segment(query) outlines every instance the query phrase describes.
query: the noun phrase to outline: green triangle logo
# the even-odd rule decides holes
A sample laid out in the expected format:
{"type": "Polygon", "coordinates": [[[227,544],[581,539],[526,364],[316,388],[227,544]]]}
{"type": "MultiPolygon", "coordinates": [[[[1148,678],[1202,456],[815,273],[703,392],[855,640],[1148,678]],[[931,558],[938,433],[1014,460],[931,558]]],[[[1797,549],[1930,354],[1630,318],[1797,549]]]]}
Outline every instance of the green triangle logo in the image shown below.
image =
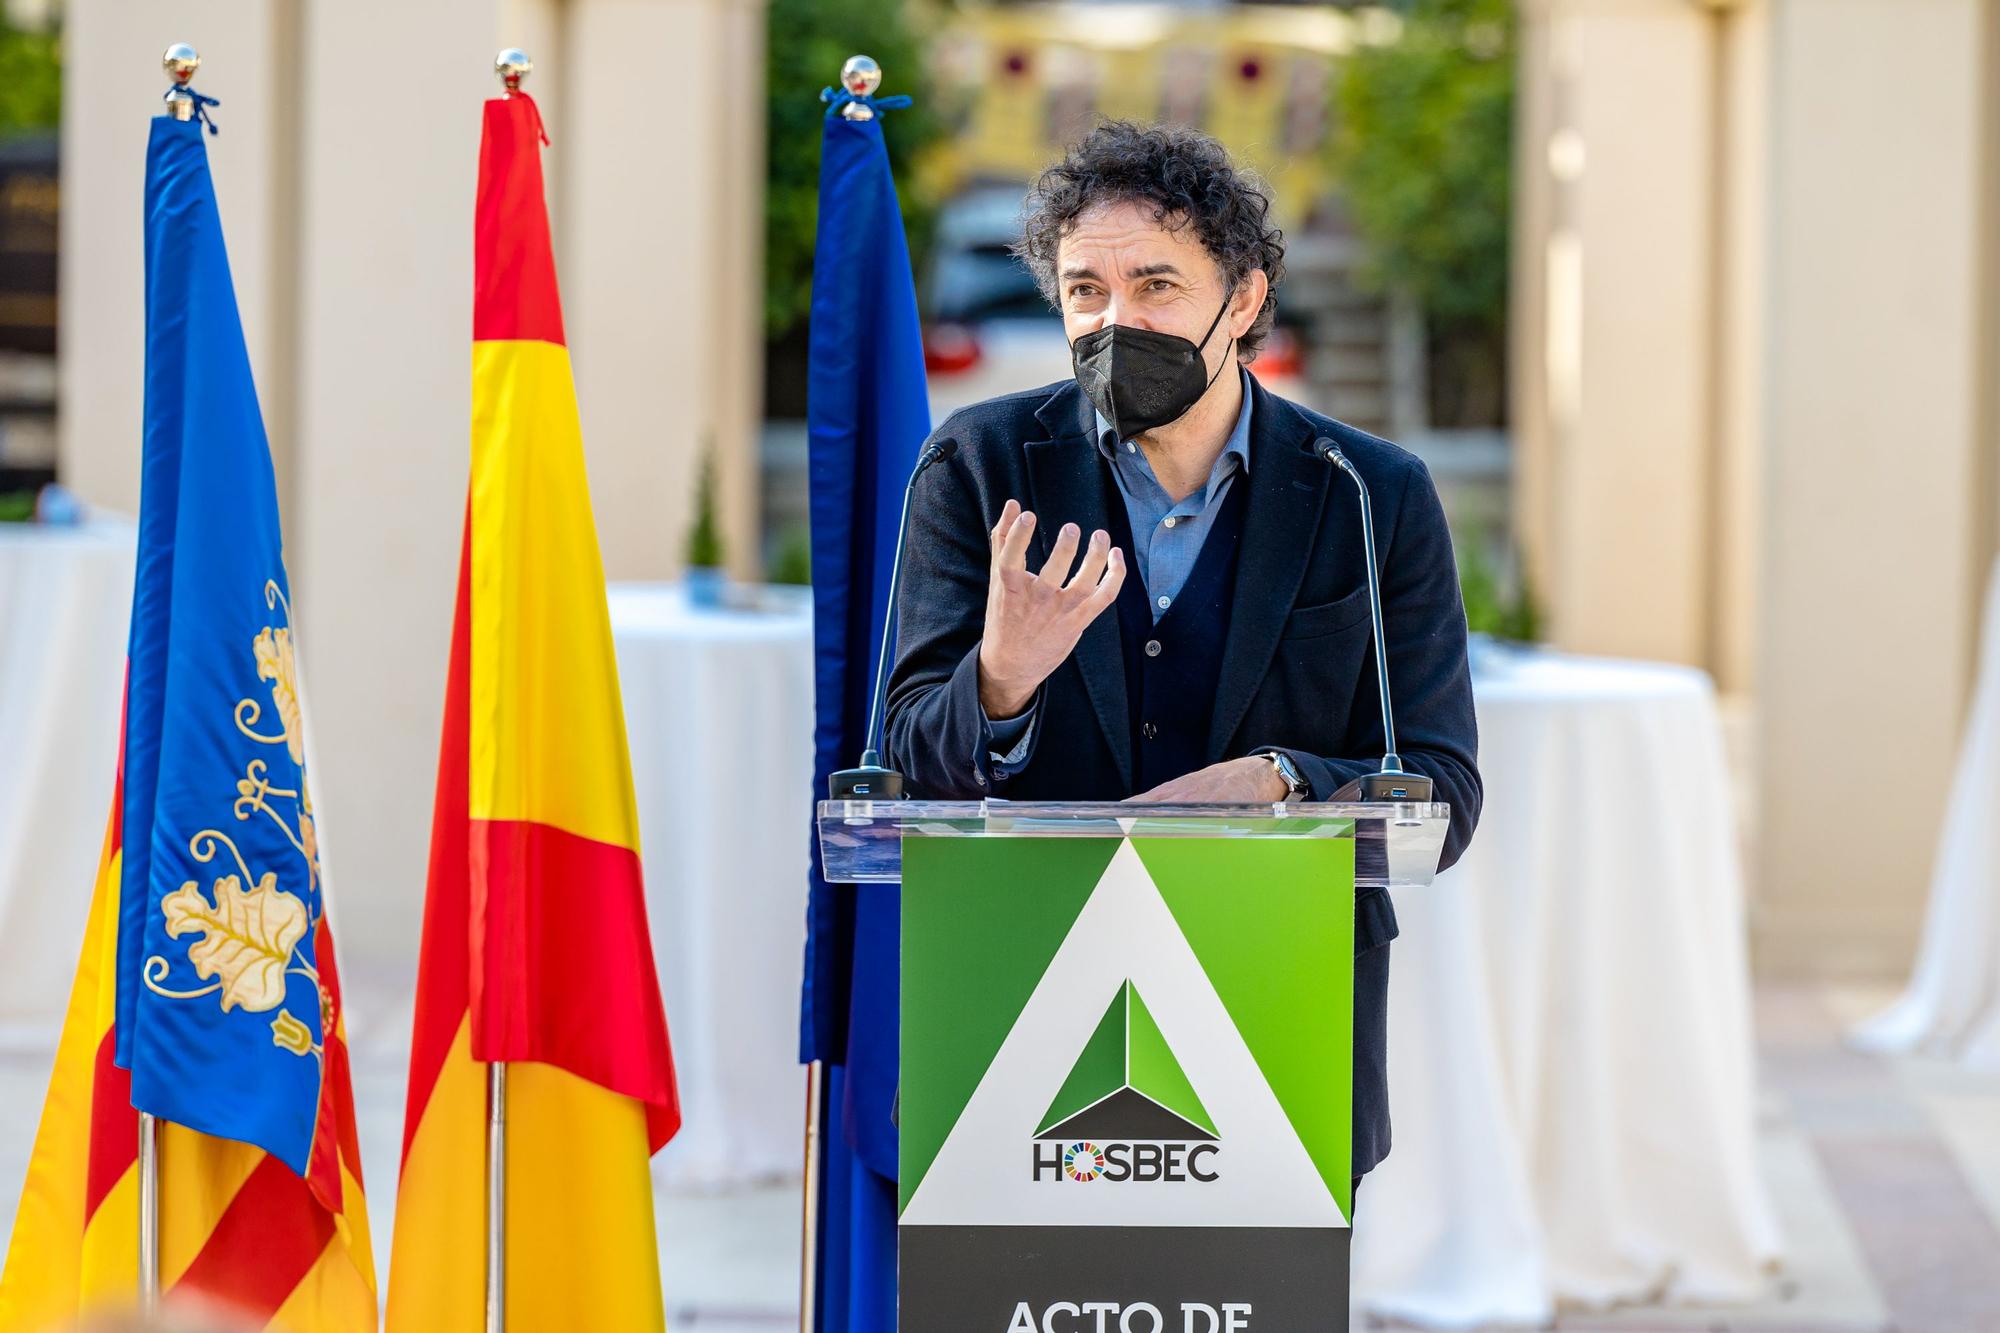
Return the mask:
{"type": "Polygon", "coordinates": [[[1044,1115],[1034,1137],[1110,1141],[1133,1140],[1218,1140],[1214,1123],[1132,982],[1122,983],[1044,1115]]]}

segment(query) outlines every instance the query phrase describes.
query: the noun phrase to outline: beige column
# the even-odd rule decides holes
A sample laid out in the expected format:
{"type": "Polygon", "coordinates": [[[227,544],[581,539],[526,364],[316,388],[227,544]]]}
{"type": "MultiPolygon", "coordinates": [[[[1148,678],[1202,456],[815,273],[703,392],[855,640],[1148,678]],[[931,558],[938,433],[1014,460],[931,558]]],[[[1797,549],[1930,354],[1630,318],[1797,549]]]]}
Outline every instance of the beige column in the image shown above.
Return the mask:
{"type": "Polygon", "coordinates": [[[745,576],[756,571],[757,434],[761,419],[763,5],[726,0],[569,0],[563,35],[566,78],[559,116],[551,115],[561,194],[556,221],[565,303],[606,565],[612,578],[659,578],[680,571],[703,450],[713,449],[730,566],[745,576]]]}
{"type": "Polygon", "coordinates": [[[313,5],[315,43],[345,44],[393,31],[396,51],[366,79],[366,111],[345,104],[331,70],[309,94],[306,345],[303,354],[312,667],[324,797],[344,904],[367,895],[369,957],[392,960],[414,950],[422,891],[445,661],[464,500],[469,383],[472,214],[481,102],[496,91],[489,64],[498,45],[542,41],[531,84],[549,120],[552,221],[599,534],[611,578],[666,577],[679,572],[699,439],[712,434],[737,522],[724,529],[739,555],[755,549],[741,497],[754,495],[759,343],[754,341],[758,280],[733,229],[761,215],[761,171],[733,156],[726,111],[761,97],[761,51],[740,41],[762,10],[713,0],[572,0],[560,6],[509,0],[455,0],[432,6],[349,0],[313,5]]]}
{"type": "Polygon", "coordinates": [[[1716,54],[1712,15],[1689,0],[1535,0],[1522,6],[1522,79],[1518,114],[1515,318],[1516,517],[1529,573],[1556,643],[1574,650],[1708,664],[1714,411],[1716,54]]]}
{"type": "Polygon", "coordinates": [[[298,518],[289,532],[302,665],[310,692],[315,795],[346,970],[364,995],[373,976],[405,975],[414,963],[422,912],[431,806],[467,479],[473,211],[482,100],[498,91],[490,67],[498,43],[498,0],[316,1],[306,7],[305,46],[312,53],[291,91],[301,99],[299,234],[298,518]]]}
{"type": "Polygon", "coordinates": [[[1763,511],[1757,684],[1761,778],[1759,953],[1769,965],[1826,972],[1899,970],[1910,956],[1964,708],[1977,603],[1990,557],[1990,434],[1981,418],[1987,358],[1980,348],[1979,282],[1992,249],[1990,216],[1981,211],[1987,39],[1979,0],[1774,0],[1771,33],[1767,262],[1767,499],[1763,511]]]}
{"type": "Polygon", "coordinates": [[[1764,425],[1768,317],[1765,289],[1768,179],[1773,167],[1769,144],[1770,5],[1764,0],[1712,0],[1711,38],[1716,64],[1711,213],[1716,241],[1711,272],[1715,321],[1710,343],[1712,433],[1707,511],[1708,668],[1736,711],[1742,710],[1754,685],[1760,586],[1761,515],[1765,499],[1764,425]]]}
{"type": "Polygon", "coordinates": [[[1694,662],[1752,710],[1748,805],[1759,959],[1774,969],[1883,973],[1903,967],[1911,949],[1964,707],[1980,597],[2000,535],[2000,422],[1996,422],[1996,130],[2000,39],[1989,7],[1974,0],[1546,0],[1524,7],[1516,247],[1517,524],[1560,645],[1694,662]]]}
{"type": "MultiPolygon", "coordinates": [[[[270,408],[270,382],[283,358],[288,207],[277,177],[288,125],[282,108],[273,109],[291,78],[284,49],[289,23],[284,6],[246,6],[233,0],[71,0],[65,14],[59,286],[59,466],[62,479],[88,501],[133,514],[138,509],[144,350],[143,192],[148,135],[167,82],[159,57],[173,41],[190,41],[205,57],[195,87],[223,101],[213,114],[224,130],[207,141],[252,363],[270,408]]],[[[288,442],[273,426],[273,448],[281,478],[288,472],[288,442]]]]}

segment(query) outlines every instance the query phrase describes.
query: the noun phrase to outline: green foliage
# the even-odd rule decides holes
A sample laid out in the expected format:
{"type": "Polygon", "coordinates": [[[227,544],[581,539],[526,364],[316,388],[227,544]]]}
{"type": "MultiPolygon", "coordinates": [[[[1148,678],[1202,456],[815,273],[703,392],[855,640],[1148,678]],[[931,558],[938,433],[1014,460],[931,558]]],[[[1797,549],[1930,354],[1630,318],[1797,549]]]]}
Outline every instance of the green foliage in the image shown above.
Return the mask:
{"type": "Polygon", "coordinates": [[[1418,300],[1434,329],[1490,334],[1504,328],[1508,278],[1515,37],[1513,0],[1408,0],[1397,41],[1363,48],[1348,58],[1336,83],[1331,165],[1369,256],[1362,279],[1380,290],[1408,293],[1418,300]]]}
{"type": "Polygon", "coordinates": [[[61,104],[61,48],[58,33],[22,30],[10,22],[0,20],[0,133],[54,128],[59,124],[61,104]]]}
{"type": "Polygon", "coordinates": [[[0,522],[21,523],[32,521],[36,512],[37,494],[31,491],[0,492],[0,522]]]}
{"type": "Polygon", "coordinates": [[[812,581],[810,533],[807,526],[800,524],[789,527],[783,534],[771,563],[767,580],[772,584],[810,586],[812,581]]]}
{"type": "Polygon", "coordinates": [[[1540,614],[1524,576],[1510,586],[1500,575],[1484,538],[1476,535],[1473,540],[1456,544],[1461,591],[1469,630],[1527,644],[1540,639],[1540,614]]]}
{"type": "Polygon", "coordinates": [[[924,148],[939,138],[944,129],[926,73],[929,60],[907,0],[771,0],[768,8],[765,282],[766,337],[779,338],[803,324],[809,312],[818,199],[818,176],[824,107],[818,93],[835,84],[846,58],[860,52],[875,58],[885,72],[881,95],[909,94],[916,100],[912,108],[884,113],[885,136],[914,261],[922,261],[935,211],[935,201],[924,196],[913,165],[924,148]]]}
{"type": "Polygon", "coordinates": [[[717,519],[714,450],[711,442],[704,450],[697,489],[694,523],[687,539],[686,563],[689,568],[718,568],[725,563],[725,551],[717,519]]]}

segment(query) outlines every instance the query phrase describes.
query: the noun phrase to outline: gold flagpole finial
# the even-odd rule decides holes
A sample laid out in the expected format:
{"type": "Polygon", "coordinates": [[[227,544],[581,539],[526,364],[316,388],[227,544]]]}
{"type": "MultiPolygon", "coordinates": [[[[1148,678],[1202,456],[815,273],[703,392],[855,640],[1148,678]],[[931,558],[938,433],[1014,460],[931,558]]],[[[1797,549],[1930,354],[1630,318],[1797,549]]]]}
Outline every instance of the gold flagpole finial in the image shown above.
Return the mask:
{"type": "Polygon", "coordinates": [[[533,72],[533,61],[526,52],[518,48],[507,48],[498,53],[494,66],[495,72],[509,95],[519,91],[521,82],[533,72]]]}
{"type": "MultiPolygon", "coordinates": [[[[840,73],[840,85],[851,96],[864,99],[872,96],[880,86],[883,77],[881,67],[873,58],[864,54],[855,54],[845,61],[840,73]]],[[[848,103],[840,107],[840,115],[849,120],[875,120],[875,111],[864,101],[848,103]]]]}
{"type": "Polygon", "coordinates": [[[186,43],[176,43],[166,48],[162,58],[162,66],[174,84],[165,98],[166,113],[177,120],[186,121],[195,118],[198,103],[187,89],[201,62],[201,57],[194,47],[186,43]]]}

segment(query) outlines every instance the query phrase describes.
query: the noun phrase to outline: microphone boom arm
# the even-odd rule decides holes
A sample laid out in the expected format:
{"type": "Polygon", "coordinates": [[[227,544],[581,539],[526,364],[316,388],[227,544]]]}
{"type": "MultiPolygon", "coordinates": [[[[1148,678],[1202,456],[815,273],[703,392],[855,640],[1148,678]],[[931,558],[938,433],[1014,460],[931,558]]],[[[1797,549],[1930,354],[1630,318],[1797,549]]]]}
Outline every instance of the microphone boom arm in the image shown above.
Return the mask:
{"type": "Polygon", "coordinates": [[[889,651],[894,632],[904,548],[900,535],[907,530],[909,511],[916,483],[929,461],[921,461],[908,480],[902,500],[898,527],[899,539],[895,546],[884,614],[881,643],[871,697],[871,707],[865,736],[866,744],[860,762],[863,768],[880,766],[880,754],[882,711],[885,705],[889,651]]]}
{"type": "Polygon", "coordinates": [[[1397,749],[1385,641],[1385,635],[1370,492],[1365,481],[1349,459],[1334,445],[1328,443],[1322,455],[1352,478],[1359,492],[1362,533],[1381,708],[1385,734],[1385,751],[1382,768],[1384,772],[1401,772],[1402,764],[1397,749]]]}
{"type": "Polygon", "coordinates": [[[890,651],[893,638],[910,507],[916,484],[928,467],[956,456],[959,446],[955,439],[948,437],[926,445],[914,465],[903,496],[884,615],[882,635],[878,649],[864,749],[858,766],[829,774],[829,796],[834,799],[900,799],[903,793],[904,775],[882,764],[880,749],[890,651]]]}
{"type": "Polygon", "coordinates": [[[1369,488],[1359,471],[1332,440],[1320,438],[1313,445],[1318,456],[1338,468],[1355,483],[1359,496],[1367,594],[1370,607],[1385,749],[1379,770],[1345,786],[1336,798],[1352,792],[1364,800],[1429,802],[1433,788],[1431,778],[1405,771],[1397,745],[1389,673],[1382,596],[1369,488]]]}

